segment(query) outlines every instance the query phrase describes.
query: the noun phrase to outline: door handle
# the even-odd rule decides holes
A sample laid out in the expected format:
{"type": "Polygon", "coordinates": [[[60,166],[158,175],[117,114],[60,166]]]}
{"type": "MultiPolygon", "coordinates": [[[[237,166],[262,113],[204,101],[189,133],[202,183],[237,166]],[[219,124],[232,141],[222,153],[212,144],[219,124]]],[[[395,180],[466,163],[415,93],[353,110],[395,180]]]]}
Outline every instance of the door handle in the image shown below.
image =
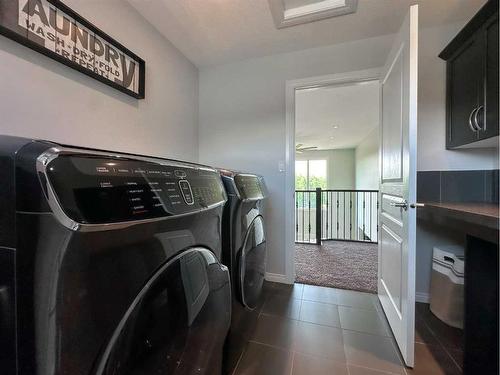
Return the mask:
{"type": "Polygon", "coordinates": [[[476,109],[473,109],[469,116],[468,122],[470,129],[474,132],[476,132],[480,129],[475,128],[475,127],[472,122],[472,119],[475,113],[477,113],[478,108],[474,108],[476,109]]]}
{"type": "Polygon", "coordinates": [[[479,125],[478,120],[478,115],[480,110],[485,108],[483,107],[485,106],[481,105],[476,109],[476,111],[473,118],[474,118],[474,123],[478,131],[481,130],[485,130],[485,128],[483,128],[479,125]]]}
{"type": "Polygon", "coordinates": [[[400,202],[392,202],[391,201],[390,206],[395,207],[402,208],[406,211],[408,209],[408,205],[407,201],[404,201],[400,202]]]}

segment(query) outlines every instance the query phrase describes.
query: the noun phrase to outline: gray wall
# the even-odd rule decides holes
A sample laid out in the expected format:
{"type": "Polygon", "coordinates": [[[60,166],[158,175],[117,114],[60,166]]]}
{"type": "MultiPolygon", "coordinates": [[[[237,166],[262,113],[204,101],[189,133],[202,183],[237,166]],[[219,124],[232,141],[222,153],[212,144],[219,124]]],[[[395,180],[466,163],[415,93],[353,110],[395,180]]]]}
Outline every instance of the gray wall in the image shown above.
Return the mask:
{"type": "Polygon", "coordinates": [[[444,47],[458,32],[462,27],[461,23],[438,28],[423,29],[420,34],[419,45],[418,128],[418,160],[417,167],[418,171],[441,170],[459,170],[492,169],[498,168],[498,157],[495,150],[491,149],[463,150],[455,150],[449,151],[445,149],[445,131],[446,109],[445,105],[446,95],[446,64],[438,56],[444,47]]]}
{"type": "Polygon", "coordinates": [[[268,272],[283,275],[285,271],[285,250],[284,246],[285,232],[284,220],[285,174],[278,168],[285,162],[285,80],[378,67],[383,64],[391,46],[393,36],[385,36],[355,42],[291,53],[277,55],[209,68],[200,69],[200,158],[201,162],[256,172],[265,176],[270,195],[267,205],[266,216],[268,247],[268,272]]]}
{"type": "Polygon", "coordinates": [[[163,37],[124,0],[91,1],[79,0],[66,0],[65,3],[107,33],[119,41],[146,61],[146,100],[136,100],[103,84],[16,43],[0,36],[0,134],[5,134],[47,139],[69,144],[155,155],[196,161],[198,157],[198,70],[167,40],[163,37]]]}
{"type": "MultiPolygon", "coordinates": [[[[448,42],[461,29],[461,25],[453,25],[442,28],[442,32],[436,32],[437,28],[425,30],[421,33],[419,48],[419,69],[418,150],[418,161],[417,170],[422,171],[445,170],[464,170],[493,169],[498,168],[498,149],[483,149],[455,150],[449,151],[445,149],[445,122],[446,110],[445,106],[446,94],[446,72],[445,63],[437,57],[439,53],[448,42]]],[[[432,248],[437,245],[460,244],[464,242],[463,234],[445,229],[441,227],[434,227],[422,221],[417,221],[417,249],[416,288],[417,300],[424,302],[428,299],[432,261],[432,248]]]]}
{"type": "MultiPolygon", "coordinates": [[[[257,172],[264,176],[268,184],[270,195],[267,208],[267,226],[269,255],[267,272],[277,274],[285,274],[284,222],[285,210],[284,202],[285,188],[285,175],[280,169],[285,160],[285,81],[300,78],[378,67],[383,66],[394,37],[390,35],[354,42],[249,60],[231,64],[200,69],[200,161],[212,164],[257,172]]],[[[446,151],[444,146],[445,116],[445,63],[437,58],[438,53],[464,24],[457,24],[448,26],[424,29],[420,33],[418,166],[418,170],[455,168],[484,169],[486,164],[492,167],[497,164],[495,152],[490,150],[463,152],[446,151]]]]}
{"type": "MultiPolygon", "coordinates": [[[[355,149],[355,184],[357,190],[379,190],[379,128],[377,125],[355,149]]],[[[371,225],[373,223],[377,223],[378,214],[376,200],[371,202],[372,206],[372,210],[365,210],[363,222],[359,221],[359,228],[362,229],[362,223],[369,223],[370,225],[366,224],[365,231],[368,236],[374,240],[376,240],[378,233],[376,225],[371,225]]],[[[358,216],[363,218],[363,210],[361,206],[358,207],[358,216]]]]}
{"type": "Polygon", "coordinates": [[[422,302],[427,302],[429,297],[430,284],[432,267],[432,259],[433,247],[441,245],[454,245],[465,246],[465,234],[442,227],[437,228],[431,223],[421,220],[417,220],[417,236],[416,283],[416,300],[422,302]]]}
{"type": "Polygon", "coordinates": [[[356,170],[355,181],[356,189],[361,190],[379,190],[379,128],[375,127],[367,136],[355,149],[355,172],[356,170]]]}

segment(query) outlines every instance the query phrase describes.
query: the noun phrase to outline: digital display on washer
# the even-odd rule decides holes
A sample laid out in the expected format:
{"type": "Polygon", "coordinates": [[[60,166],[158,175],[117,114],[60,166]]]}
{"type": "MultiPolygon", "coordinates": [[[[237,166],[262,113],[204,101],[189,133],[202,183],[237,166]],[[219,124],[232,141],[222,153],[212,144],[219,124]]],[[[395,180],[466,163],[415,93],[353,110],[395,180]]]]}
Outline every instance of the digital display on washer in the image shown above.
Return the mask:
{"type": "Polygon", "coordinates": [[[263,185],[260,177],[255,175],[238,174],[234,178],[235,184],[242,199],[249,199],[253,200],[262,199],[265,197],[265,193],[263,185]]]}
{"type": "Polygon", "coordinates": [[[219,175],[214,171],[193,167],[168,166],[150,162],[108,157],[61,155],[48,164],[46,171],[50,183],[64,212],[75,221],[82,223],[107,223],[146,219],[188,213],[225,201],[225,195],[219,175]]]}

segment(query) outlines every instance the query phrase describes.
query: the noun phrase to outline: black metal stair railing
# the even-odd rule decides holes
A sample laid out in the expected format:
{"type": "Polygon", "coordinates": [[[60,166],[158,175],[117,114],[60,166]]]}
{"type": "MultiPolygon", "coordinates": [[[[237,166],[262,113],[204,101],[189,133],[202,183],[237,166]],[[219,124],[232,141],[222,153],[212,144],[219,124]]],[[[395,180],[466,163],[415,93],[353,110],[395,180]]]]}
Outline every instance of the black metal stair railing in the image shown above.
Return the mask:
{"type": "Polygon", "coordinates": [[[377,243],[378,237],[378,190],[324,190],[319,188],[315,190],[295,190],[295,241],[301,243],[315,243],[320,244],[322,240],[339,240],[377,243]]]}

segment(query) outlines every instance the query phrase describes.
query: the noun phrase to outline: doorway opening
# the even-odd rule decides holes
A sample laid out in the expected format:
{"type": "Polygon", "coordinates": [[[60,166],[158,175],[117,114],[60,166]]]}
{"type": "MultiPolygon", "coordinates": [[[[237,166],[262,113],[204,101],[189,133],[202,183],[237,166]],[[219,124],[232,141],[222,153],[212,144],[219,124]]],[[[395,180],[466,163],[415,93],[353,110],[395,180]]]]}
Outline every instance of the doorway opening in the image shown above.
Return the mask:
{"type": "MultiPolygon", "coordinates": [[[[288,81],[286,85],[286,149],[285,172],[285,218],[286,280],[292,285],[295,281],[296,275],[295,252],[295,204],[296,100],[297,93],[305,89],[316,89],[332,85],[345,85],[378,80],[379,90],[380,135],[379,140],[380,153],[379,205],[378,266],[376,304],[387,321],[405,364],[411,368],[415,364],[415,294],[416,232],[416,158],[418,63],[418,5],[413,5],[409,10],[393,43],[384,65],[381,69],[352,72],[325,77],[288,81]]],[[[322,239],[322,225],[316,225],[318,241],[322,239]]],[[[357,320],[365,325],[369,320],[362,311],[358,312],[365,317],[357,320]]],[[[326,287],[314,293],[321,294],[336,289],[326,287]]],[[[360,102],[355,98],[357,107],[351,111],[362,111],[360,102]]],[[[320,204],[316,203],[316,207],[322,208],[321,194],[317,194],[320,204]]],[[[344,320],[344,325],[353,316],[347,313],[344,320]]],[[[322,209],[317,209],[316,218],[320,220],[322,209]]],[[[351,291],[347,294],[357,293],[365,294],[351,291]]]]}
{"type": "Polygon", "coordinates": [[[302,283],[375,293],[377,289],[378,186],[379,124],[379,84],[377,79],[358,82],[349,82],[295,90],[295,97],[295,252],[296,281],[302,283]]]}
{"type": "Polygon", "coordinates": [[[287,276],[294,282],[375,293],[377,289],[378,194],[379,168],[379,72],[377,68],[369,70],[289,82],[287,89],[288,100],[287,121],[288,149],[287,188],[291,188],[291,219],[287,226],[287,241],[291,240],[294,251],[289,251],[287,262],[287,276]]]}

